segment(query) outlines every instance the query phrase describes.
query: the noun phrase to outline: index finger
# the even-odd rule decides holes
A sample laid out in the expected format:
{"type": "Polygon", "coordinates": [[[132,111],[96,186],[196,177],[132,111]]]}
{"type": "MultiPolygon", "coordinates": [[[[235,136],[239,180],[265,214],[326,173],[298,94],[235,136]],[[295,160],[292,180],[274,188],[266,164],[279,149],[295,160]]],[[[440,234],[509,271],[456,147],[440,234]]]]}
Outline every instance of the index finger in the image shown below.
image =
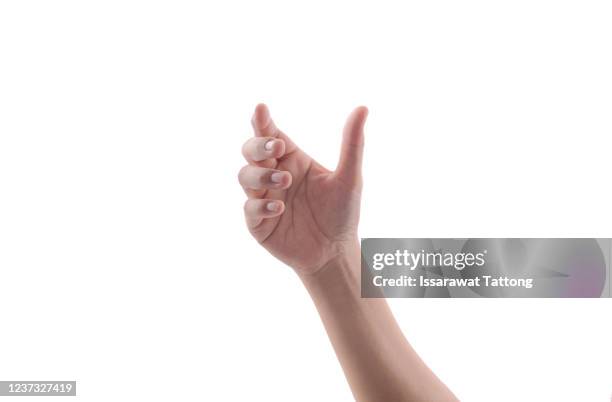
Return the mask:
{"type": "Polygon", "coordinates": [[[275,137],[283,140],[285,144],[285,154],[288,154],[298,149],[297,147],[291,140],[291,139],[278,128],[271,117],[268,107],[264,104],[260,102],[256,107],[251,121],[256,137],[275,137]]]}

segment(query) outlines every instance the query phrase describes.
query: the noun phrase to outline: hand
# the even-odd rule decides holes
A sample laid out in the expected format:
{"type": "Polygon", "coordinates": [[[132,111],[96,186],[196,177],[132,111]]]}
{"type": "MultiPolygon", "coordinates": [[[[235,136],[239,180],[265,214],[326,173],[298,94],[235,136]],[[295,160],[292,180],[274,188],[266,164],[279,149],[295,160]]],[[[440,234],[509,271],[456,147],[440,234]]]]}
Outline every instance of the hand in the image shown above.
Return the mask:
{"type": "Polygon", "coordinates": [[[348,117],[344,130],[340,158],[336,170],[332,172],[322,166],[295,145],[288,136],[276,127],[265,105],[260,104],[256,107],[252,120],[255,135],[244,144],[242,152],[249,163],[240,170],[238,178],[248,197],[244,207],[247,226],[256,240],[275,256],[293,268],[300,274],[311,274],[316,272],[336,257],[358,246],[358,226],[362,181],[361,168],[364,142],[363,130],[368,110],[364,107],[358,107],[348,117]]]}

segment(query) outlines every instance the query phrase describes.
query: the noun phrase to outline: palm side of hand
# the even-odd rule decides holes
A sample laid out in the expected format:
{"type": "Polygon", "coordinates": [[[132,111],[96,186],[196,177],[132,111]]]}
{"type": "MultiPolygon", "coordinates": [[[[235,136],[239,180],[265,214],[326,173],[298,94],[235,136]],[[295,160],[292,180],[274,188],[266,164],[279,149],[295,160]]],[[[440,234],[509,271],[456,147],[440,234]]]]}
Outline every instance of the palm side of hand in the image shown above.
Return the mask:
{"type": "Polygon", "coordinates": [[[361,162],[363,146],[363,127],[367,112],[365,108],[358,108],[350,115],[344,130],[341,158],[336,171],[332,172],[323,167],[301,150],[282,132],[274,124],[265,105],[258,105],[252,121],[256,136],[248,141],[243,148],[243,153],[249,162],[240,172],[239,179],[249,198],[245,204],[245,214],[248,228],[256,239],[275,256],[302,273],[312,273],[356,242],[361,188],[361,162]],[[276,173],[276,181],[271,179],[276,173]]]}

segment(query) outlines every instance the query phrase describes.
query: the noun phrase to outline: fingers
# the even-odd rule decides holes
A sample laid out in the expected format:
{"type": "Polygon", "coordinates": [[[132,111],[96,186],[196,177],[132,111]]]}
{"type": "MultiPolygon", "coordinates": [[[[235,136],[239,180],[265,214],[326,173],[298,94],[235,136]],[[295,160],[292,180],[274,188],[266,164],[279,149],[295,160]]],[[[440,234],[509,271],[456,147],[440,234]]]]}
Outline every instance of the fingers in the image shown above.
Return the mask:
{"type": "Polygon", "coordinates": [[[246,218],[248,228],[253,228],[260,224],[263,219],[272,218],[281,215],[284,211],[285,207],[283,201],[268,199],[249,199],[245,202],[244,206],[245,220],[246,218]]]}
{"type": "Polygon", "coordinates": [[[252,162],[258,162],[273,158],[279,158],[283,156],[285,152],[285,143],[281,139],[277,139],[273,137],[252,137],[243,145],[242,152],[247,161],[252,162]]]}
{"type": "Polygon", "coordinates": [[[343,182],[353,185],[361,182],[361,173],[364,143],[364,127],[368,112],[367,107],[360,106],[350,114],[344,127],[340,158],[335,174],[343,182]]]}
{"type": "Polygon", "coordinates": [[[292,178],[290,173],[276,170],[280,158],[287,156],[297,149],[288,137],[277,128],[271,118],[267,107],[263,104],[258,104],[251,120],[255,133],[255,137],[251,138],[243,145],[242,153],[250,165],[243,167],[239,173],[238,178],[248,197],[255,199],[264,197],[268,190],[282,190],[291,186],[292,178]]]}
{"type": "Polygon", "coordinates": [[[256,136],[261,137],[278,137],[280,130],[276,126],[270,115],[268,107],[264,104],[258,104],[255,109],[251,122],[256,136]]]}
{"type": "Polygon", "coordinates": [[[296,146],[286,134],[279,130],[271,117],[268,107],[264,104],[258,104],[255,109],[251,122],[256,137],[273,137],[284,141],[285,145],[285,154],[291,153],[297,150],[296,146]]]}
{"type": "Polygon", "coordinates": [[[285,189],[291,185],[292,177],[290,172],[250,165],[245,165],[240,171],[238,175],[238,179],[243,188],[250,190],[285,189]]]}

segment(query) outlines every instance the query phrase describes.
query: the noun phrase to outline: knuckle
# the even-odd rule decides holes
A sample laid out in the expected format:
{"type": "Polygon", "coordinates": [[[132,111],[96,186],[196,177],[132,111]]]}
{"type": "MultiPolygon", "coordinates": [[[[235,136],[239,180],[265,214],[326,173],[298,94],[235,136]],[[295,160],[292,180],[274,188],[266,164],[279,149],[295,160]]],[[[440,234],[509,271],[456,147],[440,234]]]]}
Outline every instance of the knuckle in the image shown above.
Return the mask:
{"type": "Polygon", "coordinates": [[[248,148],[250,140],[248,140],[242,145],[241,149],[242,155],[246,157],[248,156],[248,148]]]}
{"type": "Polygon", "coordinates": [[[245,165],[239,170],[237,176],[239,183],[243,183],[245,174],[248,167],[248,165],[245,165]]]}

